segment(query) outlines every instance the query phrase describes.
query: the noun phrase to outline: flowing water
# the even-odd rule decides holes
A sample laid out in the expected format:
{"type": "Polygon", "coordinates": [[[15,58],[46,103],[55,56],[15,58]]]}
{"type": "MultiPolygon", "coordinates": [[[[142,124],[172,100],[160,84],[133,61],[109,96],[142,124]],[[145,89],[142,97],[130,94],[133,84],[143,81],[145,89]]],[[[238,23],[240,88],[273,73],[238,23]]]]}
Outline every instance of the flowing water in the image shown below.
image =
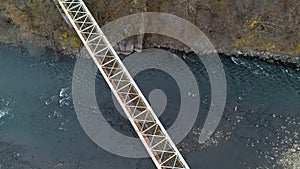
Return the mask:
{"type": "MultiPolygon", "coordinates": [[[[135,169],[155,168],[150,159],[132,159],[120,157],[112,154],[99,147],[85,134],[76,117],[71,95],[73,70],[76,60],[67,58],[56,60],[53,52],[42,49],[33,49],[27,46],[27,51],[0,45],[0,169],[30,169],[34,168],[49,169],[83,169],[87,168],[92,169],[137,168],[135,169]]],[[[227,79],[227,102],[222,120],[215,134],[204,144],[199,144],[197,141],[201,127],[206,117],[210,103],[210,86],[205,68],[195,56],[186,56],[182,54],[177,54],[183,59],[193,72],[199,85],[201,104],[197,121],[193,129],[178,146],[192,168],[214,169],[221,168],[236,169],[277,168],[300,169],[300,72],[280,65],[273,65],[258,61],[254,61],[243,58],[238,58],[221,56],[227,79]]],[[[110,91],[103,78],[99,75],[96,81],[97,100],[105,117],[111,121],[112,127],[119,131],[130,135],[131,129],[128,122],[120,117],[114,106],[110,91]],[[117,118],[120,121],[114,122],[117,118]]],[[[175,91],[177,86],[171,88],[172,79],[167,83],[168,75],[160,71],[150,69],[139,73],[135,79],[147,96],[151,91],[159,87],[164,91],[168,101],[177,98],[179,93],[175,91]]],[[[178,109],[179,106],[167,106],[165,112],[169,109],[178,109]]],[[[172,123],[172,117],[166,123],[172,123]]],[[[194,96],[193,92],[186,94],[194,96]]],[[[162,116],[163,122],[166,117],[162,116]]]]}

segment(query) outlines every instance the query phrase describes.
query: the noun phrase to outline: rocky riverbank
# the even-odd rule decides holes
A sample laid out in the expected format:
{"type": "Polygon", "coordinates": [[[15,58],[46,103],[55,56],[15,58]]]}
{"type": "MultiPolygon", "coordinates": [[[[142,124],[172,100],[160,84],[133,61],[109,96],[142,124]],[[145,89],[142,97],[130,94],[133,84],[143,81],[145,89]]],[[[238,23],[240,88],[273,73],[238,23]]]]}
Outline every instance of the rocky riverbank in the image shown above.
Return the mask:
{"type": "MultiPolygon", "coordinates": [[[[203,31],[213,43],[219,53],[229,55],[244,56],[268,61],[269,62],[278,62],[290,65],[299,69],[300,67],[300,30],[300,1],[296,0],[269,0],[255,1],[247,0],[243,1],[231,0],[227,1],[223,0],[175,0],[171,1],[147,0],[142,0],[138,1],[134,0],[114,0],[110,1],[104,0],[90,0],[86,2],[99,24],[103,25],[111,21],[120,17],[139,12],[161,12],[173,14],[183,18],[193,23],[203,31]]],[[[74,56],[78,55],[82,45],[73,29],[68,26],[63,19],[52,1],[53,0],[0,0],[0,20],[2,24],[0,28],[0,43],[15,45],[19,45],[25,41],[39,47],[45,47],[74,56]]],[[[136,50],[152,47],[163,47],[179,51],[191,52],[188,48],[173,39],[158,35],[152,35],[146,34],[145,36],[133,37],[122,42],[117,45],[116,49],[120,52],[128,54],[136,50]]]]}

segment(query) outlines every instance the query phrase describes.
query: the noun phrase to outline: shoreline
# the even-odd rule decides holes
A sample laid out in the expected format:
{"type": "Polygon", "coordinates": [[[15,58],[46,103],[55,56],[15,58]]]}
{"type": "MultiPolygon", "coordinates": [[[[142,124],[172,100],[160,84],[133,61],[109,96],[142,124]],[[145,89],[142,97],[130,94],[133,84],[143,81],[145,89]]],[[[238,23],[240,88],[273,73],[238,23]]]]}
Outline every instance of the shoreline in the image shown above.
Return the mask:
{"type": "MultiPolygon", "coordinates": [[[[279,64],[290,67],[296,70],[300,70],[300,57],[291,56],[283,53],[276,53],[268,51],[243,50],[237,49],[233,48],[235,49],[229,50],[223,50],[221,49],[217,50],[219,55],[223,55],[227,57],[229,57],[233,56],[238,58],[241,57],[250,59],[263,61],[272,64],[279,64]]],[[[61,50],[56,50],[51,47],[36,47],[27,41],[26,43],[16,44],[8,44],[0,43],[0,45],[8,46],[10,47],[19,49],[25,55],[29,54],[28,49],[33,48],[34,48],[38,49],[43,48],[43,50],[49,50],[53,51],[55,55],[53,59],[58,60],[63,56],[64,56],[72,58],[76,58],[81,57],[80,54],[81,48],[65,47],[61,50]]],[[[177,49],[171,48],[173,47],[168,47],[157,45],[152,45],[137,51],[134,48],[130,51],[123,51],[117,50],[115,51],[119,54],[125,55],[129,55],[135,52],[139,52],[145,49],[152,48],[163,48],[172,52],[182,52],[188,55],[189,54],[193,53],[192,51],[186,48],[177,49]]]]}
{"type": "MultiPolygon", "coordinates": [[[[179,17],[188,21],[200,29],[208,38],[215,47],[218,53],[229,56],[244,57],[261,60],[271,63],[279,63],[300,70],[300,45],[299,40],[300,35],[299,30],[300,18],[299,16],[300,2],[295,0],[265,2],[265,1],[212,1],[207,2],[199,1],[192,1],[187,3],[178,0],[170,1],[118,1],[115,3],[90,0],[86,3],[100,26],[102,26],[116,19],[133,14],[144,12],[155,12],[168,13],[179,17]]],[[[83,46],[75,31],[67,24],[51,0],[41,3],[38,1],[6,1],[0,5],[0,20],[3,24],[0,30],[0,43],[15,46],[19,46],[25,43],[30,43],[34,46],[45,48],[73,57],[78,57],[78,54],[83,46]]],[[[156,34],[145,34],[127,38],[116,45],[115,49],[121,53],[127,55],[135,51],[139,51],[149,48],[164,48],[168,50],[190,53],[190,49],[177,41],[169,37],[156,34]]],[[[165,22],[159,20],[155,27],[159,30],[164,29],[165,22]]],[[[168,27],[169,31],[175,31],[177,27],[168,27]]]]}
{"type": "MultiPolygon", "coordinates": [[[[205,4],[200,1],[194,1],[184,5],[181,1],[174,0],[177,5],[173,5],[168,1],[154,2],[136,1],[120,1],[117,4],[113,3],[104,4],[99,1],[90,1],[87,5],[93,13],[100,26],[105,25],[111,21],[130,14],[145,12],[158,12],[169,13],[182,18],[190,22],[200,29],[208,38],[214,46],[218,53],[228,56],[243,57],[265,61],[269,63],[279,63],[300,70],[300,55],[299,30],[300,18],[298,14],[297,7],[300,9],[300,2],[293,0],[266,3],[258,2],[246,1],[242,3],[238,1],[231,1],[209,2],[205,4]],[[187,8],[181,7],[188,4],[187,8]],[[129,12],[125,9],[133,9],[129,12]],[[100,7],[106,6],[105,10],[100,7]]],[[[7,2],[0,4],[0,20],[3,24],[0,30],[0,44],[7,44],[13,46],[21,46],[30,43],[31,45],[52,50],[56,53],[60,53],[72,57],[79,57],[80,50],[83,46],[75,31],[64,20],[52,1],[45,1],[45,3],[41,3],[37,1],[25,1],[7,2]]],[[[124,55],[128,55],[134,52],[149,48],[164,48],[172,51],[190,53],[191,50],[178,41],[169,37],[155,34],[145,34],[127,38],[116,45],[115,50],[124,55]]],[[[162,21],[156,24],[158,30],[163,29],[165,23],[162,21]]],[[[175,31],[177,27],[169,27],[170,31],[175,31]]],[[[209,55],[209,51],[205,53],[209,55]]]]}
{"type": "MultiPolygon", "coordinates": [[[[263,61],[272,64],[279,64],[290,67],[297,70],[300,70],[300,58],[281,53],[275,53],[268,51],[264,51],[244,50],[234,49],[230,51],[217,50],[219,55],[223,55],[227,57],[229,57],[233,56],[238,58],[239,57],[248,58],[250,59],[263,61]]],[[[61,55],[66,56],[72,58],[76,58],[80,57],[80,52],[81,48],[66,47],[65,46],[63,50],[56,50],[50,47],[36,47],[31,44],[27,42],[28,43],[16,44],[5,44],[1,43],[0,45],[8,46],[14,48],[20,49],[23,54],[27,56],[28,50],[27,52],[28,48],[43,48],[46,50],[52,50],[56,56],[54,56],[55,60],[59,60],[61,56],[61,55]]],[[[164,48],[167,50],[174,52],[183,52],[188,55],[188,54],[193,53],[192,51],[185,49],[177,49],[159,46],[153,45],[153,46],[141,49],[143,50],[149,48],[164,48]]],[[[131,51],[117,51],[118,54],[129,55],[137,51],[133,50],[131,51]]]]}

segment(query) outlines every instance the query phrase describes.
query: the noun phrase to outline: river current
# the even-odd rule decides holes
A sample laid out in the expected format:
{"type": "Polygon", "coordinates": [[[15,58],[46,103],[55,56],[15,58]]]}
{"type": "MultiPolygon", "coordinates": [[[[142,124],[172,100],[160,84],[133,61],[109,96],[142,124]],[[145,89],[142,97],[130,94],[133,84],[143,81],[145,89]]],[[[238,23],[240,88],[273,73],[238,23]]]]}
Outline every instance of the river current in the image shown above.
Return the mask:
{"type": "MultiPolygon", "coordinates": [[[[0,46],[0,169],[30,169],[34,168],[49,169],[96,169],[134,168],[138,169],[155,168],[150,158],[142,159],[130,159],[111,154],[95,144],[83,130],[77,119],[72,100],[72,81],[73,71],[76,60],[70,58],[57,56],[54,52],[44,49],[36,49],[26,45],[24,49],[0,46]]],[[[192,93],[184,93],[200,100],[200,108],[198,117],[193,129],[188,135],[178,146],[191,168],[216,169],[220,168],[227,169],[254,169],[259,168],[300,169],[300,72],[284,66],[246,59],[224,56],[220,56],[225,70],[227,82],[227,102],[221,122],[214,135],[204,144],[197,143],[199,133],[207,115],[210,103],[210,85],[204,65],[194,56],[177,53],[178,57],[182,59],[191,69],[199,85],[200,97],[192,93]]],[[[118,115],[109,89],[99,72],[96,81],[96,93],[99,106],[106,119],[110,121],[113,128],[129,136],[132,131],[127,120],[118,115]]],[[[134,77],[137,83],[146,94],[147,99],[152,90],[159,88],[164,91],[169,102],[174,104],[179,93],[175,91],[177,86],[169,85],[175,82],[165,73],[157,70],[150,69],[141,72],[134,77]]],[[[180,106],[171,106],[167,104],[164,112],[178,110],[180,106]]],[[[170,126],[174,120],[166,115],[161,117],[170,126]]]]}

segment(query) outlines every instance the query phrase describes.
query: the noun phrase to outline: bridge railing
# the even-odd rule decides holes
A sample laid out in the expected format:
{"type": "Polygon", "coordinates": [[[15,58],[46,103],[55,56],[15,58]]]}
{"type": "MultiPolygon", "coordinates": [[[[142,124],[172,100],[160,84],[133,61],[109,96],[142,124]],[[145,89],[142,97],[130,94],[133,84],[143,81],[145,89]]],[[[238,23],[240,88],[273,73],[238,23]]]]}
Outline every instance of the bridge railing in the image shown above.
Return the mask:
{"type": "Polygon", "coordinates": [[[74,28],[94,61],[120,104],[138,135],[155,164],[157,168],[174,169],[188,169],[189,167],[159,120],[140,90],[127,70],[95,20],[82,0],[57,0],[61,8],[74,28]]]}

